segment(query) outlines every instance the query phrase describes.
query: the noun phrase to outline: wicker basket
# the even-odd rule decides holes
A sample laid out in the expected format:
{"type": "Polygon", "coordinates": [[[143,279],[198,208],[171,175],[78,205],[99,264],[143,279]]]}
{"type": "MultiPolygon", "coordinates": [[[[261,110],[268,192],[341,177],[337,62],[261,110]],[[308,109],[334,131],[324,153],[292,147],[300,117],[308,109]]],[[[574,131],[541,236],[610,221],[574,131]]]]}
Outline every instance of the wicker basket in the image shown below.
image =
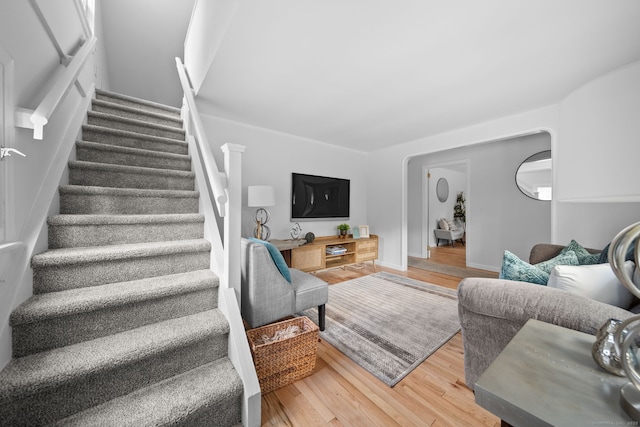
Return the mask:
{"type": "Polygon", "coordinates": [[[262,393],[264,394],[303,378],[311,374],[315,366],[318,341],[318,327],[307,317],[302,316],[246,331],[262,393]],[[263,336],[274,337],[277,332],[284,330],[290,326],[296,326],[300,327],[300,332],[294,336],[279,340],[263,343],[263,336]]]}

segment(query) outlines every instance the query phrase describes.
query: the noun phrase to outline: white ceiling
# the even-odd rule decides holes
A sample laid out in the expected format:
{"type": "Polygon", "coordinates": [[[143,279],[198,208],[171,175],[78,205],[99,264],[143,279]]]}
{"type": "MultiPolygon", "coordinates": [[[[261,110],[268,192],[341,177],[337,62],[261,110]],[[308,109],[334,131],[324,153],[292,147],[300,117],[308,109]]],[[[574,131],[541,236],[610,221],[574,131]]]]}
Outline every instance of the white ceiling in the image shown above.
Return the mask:
{"type": "MultiPolygon", "coordinates": [[[[571,91],[610,70],[640,59],[640,1],[634,0],[292,0],[241,0],[198,96],[203,113],[358,150],[370,151],[559,102],[571,91]]],[[[102,2],[109,61],[121,67],[126,59],[128,72],[117,73],[110,67],[112,88],[156,100],[176,99],[177,78],[162,80],[175,71],[173,57],[182,55],[181,48],[193,0],[107,0],[102,2]],[[140,5],[153,5],[153,16],[129,12],[140,5]]]]}

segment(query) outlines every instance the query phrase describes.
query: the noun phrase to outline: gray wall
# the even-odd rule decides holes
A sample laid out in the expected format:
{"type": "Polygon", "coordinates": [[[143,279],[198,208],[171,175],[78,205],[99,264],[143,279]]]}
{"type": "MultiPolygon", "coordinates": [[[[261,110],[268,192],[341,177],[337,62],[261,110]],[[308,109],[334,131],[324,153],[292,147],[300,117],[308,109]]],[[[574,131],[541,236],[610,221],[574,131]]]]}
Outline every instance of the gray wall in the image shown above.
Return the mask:
{"type": "MultiPolygon", "coordinates": [[[[421,198],[423,193],[422,182],[415,178],[420,176],[423,166],[435,165],[460,161],[468,161],[469,187],[466,200],[467,222],[467,266],[497,271],[500,267],[504,250],[506,249],[527,260],[531,246],[538,242],[551,242],[551,202],[536,201],[523,195],[515,185],[515,172],[522,161],[532,154],[541,151],[550,149],[551,139],[547,132],[531,135],[448,150],[412,158],[408,167],[408,199],[421,198]]],[[[414,212],[416,202],[409,205],[408,220],[408,232],[409,236],[423,233],[421,217],[414,212]]],[[[407,252],[412,253],[420,252],[420,248],[410,247],[407,252]]],[[[415,240],[408,239],[409,243],[415,244],[415,240]]]]}

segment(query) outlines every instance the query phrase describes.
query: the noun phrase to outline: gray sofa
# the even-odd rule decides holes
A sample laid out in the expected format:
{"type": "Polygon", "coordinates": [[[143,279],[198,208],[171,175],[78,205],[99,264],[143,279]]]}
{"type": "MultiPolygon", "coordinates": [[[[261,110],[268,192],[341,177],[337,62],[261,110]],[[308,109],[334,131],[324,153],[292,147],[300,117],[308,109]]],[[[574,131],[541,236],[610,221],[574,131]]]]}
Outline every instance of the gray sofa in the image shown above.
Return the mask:
{"type": "Polygon", "coordinates": [[[313,307],[318,307],[319,329],[325,330],[325,305],[328,301],[328,284],[319,278],[296,269],[289,269],[291,277],[291,284],[286,280],[278,269],[265,245],[241,238],[241,311],[243,319],[253,328],[267,324],[313,307]]]}
{"type": "MultiPolygon", "coordinates": [[[[463,338],[465,375],[465,383],[472,389],[481,375],[529,319],[535,319],[593,335],[610,318],[625,319],[634,314],[629,311],[557,289],[529,283],[497,279],[475,278],[468,278],[461,281],[458,287],[458,306],[463,338]]],[[[559,254],[564,246],[545,244],[540,244],[533,247],[528,262],[535,264],[552,258],[559,254]]],[[[592,254],[600,251],[589,249],[592,254]]]]}

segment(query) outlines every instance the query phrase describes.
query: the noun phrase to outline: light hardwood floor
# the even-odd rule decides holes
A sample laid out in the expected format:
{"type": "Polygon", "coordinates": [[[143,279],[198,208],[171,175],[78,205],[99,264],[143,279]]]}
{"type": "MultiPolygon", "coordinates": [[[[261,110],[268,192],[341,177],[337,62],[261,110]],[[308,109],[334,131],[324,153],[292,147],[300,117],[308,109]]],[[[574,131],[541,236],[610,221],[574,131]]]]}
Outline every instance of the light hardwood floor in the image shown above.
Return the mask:
{"type": "MultiPolygon", "coordinates": [[[[464,383],[462,336],[458,333],[393,388],[388,387],[326,342],[320,340],[316,366],[311,376],[262,396],[262,426],[500,426],[499,419],[475,404],[473,393],[464,383]]],[[[317,276],[332,284],[381,271],[386,271],[451,288],[456,290],[459,278],[412,268],[405,272],[379,267],[374,268],[368,263],[364,268],[337,269],[319,272],[317,276]]],[[[464,247],[457,244],[455,248],[441,246],[431,250],[431,260],[464,268],[464,247]]]]}

